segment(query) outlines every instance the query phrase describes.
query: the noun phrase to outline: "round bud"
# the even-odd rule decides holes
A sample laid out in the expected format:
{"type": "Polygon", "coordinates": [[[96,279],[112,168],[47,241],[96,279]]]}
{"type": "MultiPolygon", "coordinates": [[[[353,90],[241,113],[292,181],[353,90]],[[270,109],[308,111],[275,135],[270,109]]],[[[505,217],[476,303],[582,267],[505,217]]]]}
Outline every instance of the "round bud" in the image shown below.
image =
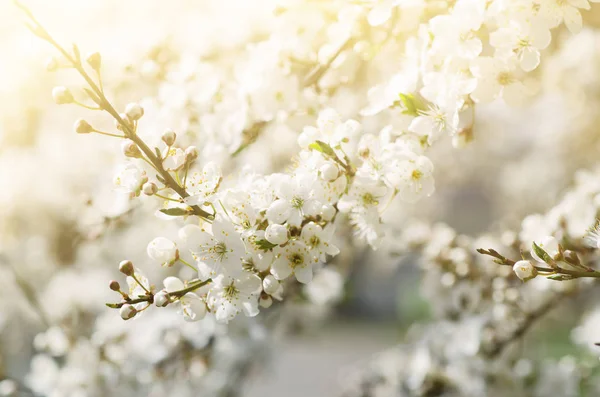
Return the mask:
{"type": "Polygon", "coordinates": [[[185,151],[185,161],[187,162],[191,162],[197,159],[198,155],[198,151],[196,147],[194,146],[189,146],[185,151]]]}
{"type": "Polygon", "coordinates": [[[74,98],[72,94],[66,87],[62,86],[57,86],[59,87],[55,87],[52,91],[52,95],[55,102],[55,103],[60,105],[63,104],[69,104],[74,102],[74,98]]]}
{"type": "Polygon", "coordinates": [[[93,69],[97,71],[100,69],[101,65],[101,57],[100,53],[96,52],[95,52],[89,55],[88,56],[86,60],[88,64],[93,69]]]}
{"type": "Polygon", "coordinates": [[[132,276],[134,273],[134,267],[132,262],[128,260],[124,260],[120,262],[119,267],[119,271],[127,276],[132,276]]]}
{"type": "Polygon", "coordinates": [[[336,208],[331,205],[324,205],[321,209],[321,217],[326,221],[331,221],[335,215],[336,213],[336,208]]]}
{"type": "Polygon", "coordinates": [[[123,142],[121,146],[123,154],[127,157],[136,158],[141,158],[142,154],[138,146],[131,140],[128,139],[124,141],[123,142]]]}
{"type": "Polygon", "coordinates": [[[52,57],[47,60],[45,67],[48,72],[53,72],[57,70],[58,70],[59,66],[58,61],[53,57],[52,57]]]}
{"type": "Polygon", "coordinates": [[[266,294],[271,295],[277,292],[280,286],[279,282],[274,276],[269,274],[263,280],[263,290],[266,294]]]}
{"type": "Polygon", "coordinates": [[[137,313],[137,311],[135,307],[129,304],[124,304],[120,309],[120,315],[123,320],[128,320],[134,317],[137,313]]]}
{"type": "Polygon", "coordinates": [[[144,110],[139,104],[135,103],[131,103],[126,106],[125,113],[127,117],[129,120],[136,121],[140,119],[144,114],[144,110]]]}
{"type": "Polygon", "coordinates": [[[146,195],[151,196],[157,193],[158,192],[158,188],[157,185],[152,182],[146,182],[142,187],[142,192],[146,195]]]}
{"type": "Polygon", "coordinates": [[[580,260],[576,252],[569,250],[567,250],[563,252],[563,255],[566,261],[571,264],[576,265],[580,265],[580,260]]]}
{"type": "Polygon", "coordinates": [[[109,288],[114,291],[120,291],[120,285],[117,281],[113,280],[109,282],[109,288]]]}
{"type": "Polygon", "coordinates": [[[271,243],[279,245],[284,243],[288,241],[288,232],[287,227],[277,224],[271,224],[266,228],[265,233],[265,239],[271,243]]]}
{"type": "Polygon", "coordinates": [[[268,308],[272,305],[273,301],[271,297],[268,295],[262,295],[260,299],[259,300],[259,305],[264,308],[268,308]]]}
{"type": "Polygon", "coordinates": [[[536,277],[537,275],[537,271],[535,267],[534,267],[532,263],[526,260],[522,260],[515,263],[513,267],[513,270],[518,278],[524,281],[527,281],[536,277]]]}
{"type": "Polygon", "coordinates": [[[154,304],[158,307],[164,307],[166,306],[170,303],[169,299],[168,294],[166,291],[162,290],[160,291],[154,295],[154,304]]]}
{"type": "Polygon", "coordinates": [[[163,134],[161,138],[164,143],[168,146],[172,146],[175,142],[176,138],[176,134],[173,130],[167,129],[163,134]]]}
{"type": "Polygon", "coordinates": [[[86,134],[91,133],[95,130],[93,128],[86,120],[82,119],[78,119],[75,123],[74,125],[74,129],[77,134],[86,134]]]}
{"type": "Polygon", "coordinates": [[[327,163],[320,168],[320,173],[322,178],[327,181],[332,181],[336,179],[339,175],[339,170],[338,168],[335,164],[327,163]]]}

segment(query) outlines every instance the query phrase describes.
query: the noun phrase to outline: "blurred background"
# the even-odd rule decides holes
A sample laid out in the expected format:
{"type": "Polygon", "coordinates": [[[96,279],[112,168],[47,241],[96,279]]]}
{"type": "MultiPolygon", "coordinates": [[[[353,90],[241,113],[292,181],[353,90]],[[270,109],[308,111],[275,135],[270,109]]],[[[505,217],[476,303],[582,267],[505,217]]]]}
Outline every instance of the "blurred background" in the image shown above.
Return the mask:
{"type": "MultiPolygon", "coordinates": [[[[113,126],[107,118],[76,107],[55,106],[51,94],[53,86],[83,87],[73,70],[46,71],[49,60],[56,51],[28,31],[18,10],[8,1],[0,3],[0,138],[0,380],[0,395],[94,396],[99,395],[177,395],[236,395],[243,383],[242,396],[338,396],[352,373],[367,366],[379,353],[419,334],[421,325],[439,318],[441,302],[454,296],[435,293],[427,281],[420,247],[401,253],[405,240],[418,235],[418,225],[446,224],[457,234],[474,240],[487,233],[500,236],[502,230],[520,230],[525,215],[549,211],[574,180],[575,170],[594,166],[599,148],[598,107],[600,96],[600,36],[595,28],[596,12],[583,15],[590,28],[575,36],[559,30],[535,77],[536,96],[525,109],[513,109],[500,102],[478,108],[474,118],[474,141],[464,149],[455,149],[448,138],[429,153],[436,167],[436,194],[416,205],[394,205],[385,213],[391,227],[383,247],[376,251],[352,241],[351,232],[337,241],[342,250],[334,279],[322,281],[328,290],[338,284],[337,293],[313,291],[273,308],[264,319],[234,325],[231,336],[214,324],[185,325],[173,311],[147,316],[131,328],[103,304],[114,299],[107,286],[121,258],[129,258],[156,281],[170,273],[187,276],[186,269],[163,269],[148,263],[144,247],[156,234],[174,235],[176,226],[154,218],[152,205],[144,200],[134,203],[113,188],[112,178],[121,158],[119,144],[101,136],[80,136],[71,126],[81,116],[109,130],[113,126]]],[[[202,161],[215,160],[233,174],[248,165],[263,173],[285,169],[296,152],[296,137],[304,125],[313,125],[317,106],[334,106],[348,117],[360,117],[370,85],[389,76],[402,52],[402,40],[368,57],[359,51],[348,51],[313,88],[299,86],[299,81],[321,58],[310,54],[330,53],[340,40],[332,26],[345,30],[339,2],[202,1],[114,0],[30,0],[25,3],[61,44],[76,42],[82,51],[102,53],[104,85],[119,108],[134,100],[143,104],[147,117],[139,128],[149,139],[169,127],[189,142],[201,142],[202,161]],[[295,113],[286,102],[268,102],[270,91],[294,97],[295,113]],[[265,120],[268,124],[257,138],[248,139],[248,131],[265,120]],[[276,51],[269,49],[274,36],[293,44],[276,51]],[[241,88],[251,93],[240,99],[241,88]]],[[[578,352],[570,332],[578,320],[563,311],[549,318],[537,333],[534,357],[558,358],[578,352]]],[[[386,113],[364,124],[376,129],[395,116],[386,113]]]]}

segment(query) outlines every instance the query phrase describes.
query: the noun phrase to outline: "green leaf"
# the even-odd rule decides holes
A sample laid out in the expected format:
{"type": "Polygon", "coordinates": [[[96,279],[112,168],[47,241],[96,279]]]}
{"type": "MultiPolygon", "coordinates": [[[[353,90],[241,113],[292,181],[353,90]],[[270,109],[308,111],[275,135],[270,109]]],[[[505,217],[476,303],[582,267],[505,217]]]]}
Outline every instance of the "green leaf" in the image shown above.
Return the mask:
{"type": "Polygon", "coordinates": [[[266,251],[273,248],[277,246],[277,244],[274,244],[265,239],[260,239],[262,240],[256,240],[255,243],[258,248],[262,250],[266,251]]]}
{"type": "Polygon", "coordinates": [[[326,155],[331,156],[336,156],[334,150],[326,143],[318,140],[309,145],[309,148],[320,152],[326,155]]]}
{"type": "Polygon", "coordinates": [[[574,277],[570,275],[560,274],[552,274],[554,275],[547,276],[547,279],[558,281],[563,281],[570,280],[574,279],[574,277]]]}
{"type": "Polygon", "coordinates": [[[408,114],[415,117],[419,115],[419,104],[415,98],[416,97],[412,94],[402,94],[401,92],[400,96],[400,100],[404,106],[405,109],[402,112],[402,114],[408,114]]]}
{"type": "Polygon", "coordinates": [[[542,248],[539,246],[534,242],[532,244],[532,248],[536,255],[545,262],[549,264],[555,263],[554,262],[554,261],[550,255],[542,248]]]}
{"type": "Polygon", "coordinates": [[[170,216],[183,216],[188,215],[191,213],[190,212],[183,208],[175,207],[174,208],[162,209],[160,209],[160,212],[170,216]]]}

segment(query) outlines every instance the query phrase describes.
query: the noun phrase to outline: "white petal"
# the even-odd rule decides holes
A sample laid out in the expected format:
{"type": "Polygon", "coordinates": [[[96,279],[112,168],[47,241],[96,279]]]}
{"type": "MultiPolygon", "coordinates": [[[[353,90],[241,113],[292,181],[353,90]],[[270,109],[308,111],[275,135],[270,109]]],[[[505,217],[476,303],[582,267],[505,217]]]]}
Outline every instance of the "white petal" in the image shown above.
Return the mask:
{"type": "Polygon", "coordinates": [[[540,61],[540,54],[538,50],[534,48],[530,47],[525,47],[521,52],[519,56],[520,60],[520,66],[524,71],[529,72],[535,69],[539,65],[540,61]]]}
{"type": "Polygon", "coordinates": [[[308,265],[295,268],[294,271],[295,276],[298,281],[305,284],[309,283],[312,279],[313,277],[312,266],[313,265],[309,264],[308,265]]]}
{"type": "Polygon", "coordinates": [[[578,9],[571,7],[564,7],[564,22],[567,27],[571,33],[575,34],[580,32],[582,28],[582,17],[578,9]]]}
{"type": "Polygon", "coordinates": [[[285,279],[285,278],[289,277],[292,272],[292,270],[288,262],[285,258],[281,257],[275,260],[271,266],[271,272],[275,277],[276,279],[281,280],[285,279]]]}
{"type": "Polygon", "coordinates": [[[391,4],[387,2],[382,3],[377,5],[369,12],[368,17],[368,21],[371,26],[378,26],[386,22],[390,18],[392,9],[391,4]]]}

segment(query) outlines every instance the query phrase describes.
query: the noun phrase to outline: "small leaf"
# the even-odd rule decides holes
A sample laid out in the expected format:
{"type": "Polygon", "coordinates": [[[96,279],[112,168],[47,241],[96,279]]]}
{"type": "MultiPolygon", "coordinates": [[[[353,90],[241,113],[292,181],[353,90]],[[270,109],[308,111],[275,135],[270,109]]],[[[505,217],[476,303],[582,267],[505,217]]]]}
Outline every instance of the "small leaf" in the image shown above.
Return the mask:
{"type": "Polygon", "coordinates": [[[560,274],[552,274],[554,275],[547,276],[547,279],[558,281],[565,281],[574,279],[574,277],[570,275],[560,274]]]}
{"type": "Polygon", "coordinates": [[[158,158],[161,159],[162,159],[162,155],[159,148],[157,147],[153,148],[155,149],[155,153],[158,158]]]}
{"type": "Polygon", "coordinates": [[[405,110],[402,111],[403,114],[406,114],[410,115],[415,116],[415,117],[419,115],[418,110],[417,104],[416,104],[414,96],[411,94],[406,94],[400,93],[399,96],[401,101],[404,106],[405,110]]]}
{"type": "Polygon", "coordinates": [[[532,248],[536,255],[541,259],[548,264],[550,264],[554,263],[554,261],[548,253],[534,242],[532,244],[532,248]]]}
{"type": "Polygon", "coordinates": [[[322,141],[317,140],[309,145],[310,150],[311,149],[316,150],[326,155],[331,156],[335,156],[335,153],[333,149],[326,143],[322,141]]]}
{"type": "Polygon", "coordinates": [[[183,208],[175,207],[173,208],[161,209],[159,210],[160,212],[170,216],[183,216],[188,215],[191,213],[190,212],[183,208]]]}
{"type": "Polygon", "coordinates": [[[161,176],[157,174],[156,173],[156,177],[158,181],[165,185],[166,185],[166,182],[162,176],[161,176]]]}
{"type": "Polygon", "coordinates": [[[258,248],[262,250],[266,251],[273,248],[277,246],[277,244],[274,244],[265,239],[260,239],[262,240],[256,240],[255,243],[258,248]]]}
{"type": "Polygon", "coordinates": [[[120,308],[120,304],[112,303],[106,303],[106,306],[110,308],[114,308],[115,309],[120,308]]]}

